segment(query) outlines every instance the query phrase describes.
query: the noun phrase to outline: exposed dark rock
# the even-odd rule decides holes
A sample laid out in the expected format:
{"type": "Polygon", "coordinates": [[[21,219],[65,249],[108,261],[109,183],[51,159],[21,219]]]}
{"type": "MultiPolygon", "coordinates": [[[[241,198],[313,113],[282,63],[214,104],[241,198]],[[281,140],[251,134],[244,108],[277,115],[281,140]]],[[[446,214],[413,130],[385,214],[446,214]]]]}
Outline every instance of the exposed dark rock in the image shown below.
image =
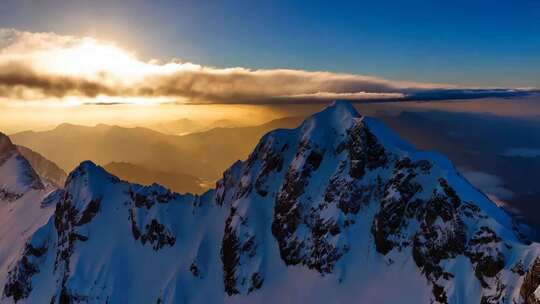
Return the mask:
{"type": "Polygon", "coordinates": [[[525,304],[539,304],[540,301],[536,299],[534,293],[540,284],[540,258],[537,257],[528,270],[521,286],[520,291],[520,295],[523,300],[525,304]]]}
{"type": "Polygon", "coordinates": [[[235,190],[235,185],[240,179],[240,168],[243,162],[237,161],[228,169],[223,173],[223,178],[217,182],[216,187],[216,195],[215,199],[217,205],[223,205],[226,201],[230,201],[230,198],[233,194],[235,190]]]}
{"type": "Polygon", "coordinates": [[[336,151],[338,154],[347,150],[350,163],[349,173],[352,178],[361,178],[367,169],[373,170],[374,168],[385,166],[388,161],[384,147],[380,144],[375,136],[368,130],[363,123],[356,123],[351,129],[347,130],[347,138],[343,143],[339,145],[336,151]]]}
{"type": "Polygon", "coordinates": [[[190,266],[190,271],[194,277],[199,277],[201,274],[196,262],[197,261],[193,261],[190,266]]]}
{"type": "Polygon", "coordinates": [[[514,265],[510,270],[514,273],[520,276],[522,276],[526,274],[525,267],[522,261],[521,260],[514,264],[514,265]]]}
{"type": "Polygon", "coordinates": [[[83,212],[77,224],[79,226],[89,223],[93,218],[99,211],[100,206],[102,198],[100,197],[95,199],[94,199],[89,202],[86,208],[83,212]]]}
{"type": "Polygon", "coordinates": [[[139,229],[135,220],[134,215],[133,209],[129,209],[129,218],[131,225],[132,233],[135,240],[139,240],[141,233],[139,229]]]}
{"type": "Polygon", "coordinates": [[[139,225],[136,220],[135,216],[135,212],[133,209],[129,209],[129,215],[128,219],[130,220],[132,233],[135,240],[140,240],[141,244],[145,246],[148,242],[152,246],[153,250],[157,251],[167,246],[174,246],[176,239],[170,230],[162,224],[155,219],[151,219],[149,223],[145,224],[143,228],[139,228],[139,225]]]}
{"type": "Polygon", "coordinates": [[[282,169],[283,163],[283,159],[281,155],[272,150],[272,146],[271,145],[265,149],[260,157],[262,158],[262,168],[256,180],[255,185],[258,194],[264,197],[268,194],[268,190],[266,186],[270,173],[275,171],[279,173],[282,169]]]}
{"type": "Polygon", "coordinates": [[[250,293],[256,290],[261,288],[263,284],[263,280],[259,273],[254,273],[251,278],[251,282],[250,283],[251,285],[248,290],[248,293],[250,293]]]}
{"type": "Polygon", "coordinates": [[[10,190],[0,188],[0,200],[11,202],[16,200],[22,197],[25,194],[19,193],[17,193],[9,191],[10,190]]]}
{"type": "Polygon", "coordinates": [[[156,184],[149,186],[140,186],[130,189],[130,194],[133,201],[136,207],[139,208],[145,207],[149,210],[155,203],[165,204],[178,197],[178,194],[171,192],[171,191],[156,184]]]}
{"type": "Polygon", "coordinates": [[[231,295],[238,294],[239,292],[236,286],[236,269],[238,265],[239,261],[239,249],[240,245],[239,240],[233,230],[231,225],[232,217],[235,213],[235,209],[231,208],[229,216],[226,221],[225,226],[224,236],[223,236],[220,254],[223,267],[224,281],[225,290],[229,296],[231,295]]]}
{"type": "MultiPolygon", "coordinates": [[[[281,257],[287,265],[296,265],[302,261],[301,252],[304,245],[292,236],[296,230],[301,220],[301,211],[302,207],[301,203],[298,199],[304,192],[304,190],[308,183],[312,172],[318,168],[322,159],[322,153],[310,151],[302,168],[298,170],[293,167],[289,168],[285,176],[284,182],[279,193],[278,193],[274,207],[274,216],[272,224],[272,233],[277,239],[280,250],[281,257]]],[[[296,152],[297,157],[307,154],[311,147],[308,142],[301,142],[296,152]]]]}
{"type": "Polygon", "coordinates": [[[501,238],[497,236],[493,230],[485,226],[481,226],[475,233],[473,237],[469,241],[465,254],[471,261],[475,268],[475,274],[476,276],[484,287],[488,287],[485,277],[490,278],[495,276],[504,268],[505,264],[504,256],[498,248],[496,247],[497,243],[501,242],[501,238]]]}
{"type": "Polygon", "coordinates": [[[27,243],[21,259],[16,265],[15,267],[8,272],[7,281],[4,287],[3,294],[8,298],[12,298],[16,302],[25,298],[28,297],[33,287],[31,281],[32,277],[39,272],[39,267],[38,265],[41,257],[46,253],[48,248],[44,245],[40,247],[36,247],[29,243],[27,243]]]}
{"type": "Polygon", "coordinates": [[[164,225],[159,223],[156,219],[152,219],[149,224],[146,224],[143,232],[140,236],[141,242],[144,246],[147,242],[151,244],[153,249],[157,251],[161,249],[165,246],[174,246],[176,239],[173,235],[164,225]]]}
{"type": "Polygon", "coordinates": [[[384,187],[384,197],[381,201],[379,212],[375,216],[372,228],[372,232],[378,252],[384,255],[390,251],[396,246],[408,245],[412,241],[408,239],[401,243],[400,232],[408,223],[408,219],[417,218],[422,221],[423,209],[423,202],[415,196],[423,190],[422,186],[413,179],[419,175],[416,171],[417,166],[410,161],[411,160],[407,158],[396,162],[395,166],[393,176],[384,187]]]}
{"type": "Polygon", "coordinates": [[[438,303],[442,303],[446,304],[448,303],[448,299],[446,293],[444,289],[445,288],[441,286],[436,284],[433,284],[433,286],[432,291],[435,299],[438,303]]]}
{"type": "Polygon", "coordinates": [[[506,287],[497,277],[495,280],[495,287],[491,294],[486,294],[482,295],[481,302],[479,303],[484,304],[496,304],[503,303],[507,302],[505,296],[505,291],[506,287]]]}
{"type": "MultiPolygon", "coordinates": [[[[440,280],[451,280],[455,275],[444,270],[443,261],[455,258],[459,255],[466,255],[474,266],[476,276],[484,288],[491,287],[485,278],[492,278],[500,272],[505,266],[504,256],[497,245],[502,240],[493,230],[486,226],[479,227],[476,233],[470,238],[467,234],[467,225],[463,222],[465,218],[479,219],[483,218],[479,208],[471,203],[463,202],[445,179],[439,178],[437,187],[427,200],[423,188],[416,181],[417,175],[428,174],[431,166],[424,162],[413,163],[410,159],[406,158],[396,162],[393,176],[386,185],[385,198],[381,202],[381,208],[374,218],[372,229],[377,251],[384,255],[395,249],[400,250],[412,244],[413,259],[428,281],[432,282],[434,299],[442,304],[448,300],[443,285],[439,284],[440,280]],[[401,233],[410,225],[413,220],[420,224],[412,236],[401,233]]],[[[493,301],[498,295],[490,295],[485,297],[485,301],[493,301]]]]}

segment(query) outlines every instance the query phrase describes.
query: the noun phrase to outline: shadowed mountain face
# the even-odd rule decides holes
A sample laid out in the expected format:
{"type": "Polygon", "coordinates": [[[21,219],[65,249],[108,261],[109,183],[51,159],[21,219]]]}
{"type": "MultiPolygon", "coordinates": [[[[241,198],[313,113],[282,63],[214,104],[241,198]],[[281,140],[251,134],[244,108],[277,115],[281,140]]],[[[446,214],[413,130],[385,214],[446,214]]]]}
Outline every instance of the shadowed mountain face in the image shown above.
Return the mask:
{"type": "Polygon", "coordinates": [[[58,187],[62,187],[64,185],[67,175],[64,170],[59,167],[53,162],[47,159],[38,153],[28,148],[21,146],[17,146],[17,148],[22,155],[27,159],[36,172],[44,182],[45,181],[49,182],[58,187]]]}
{"type": "Polygon", "coordinates": [[[224,169],[231,163],[248,155],[262,135],[273,129],[284,127],[288,128],[295,127],[301,122],[301,118],[285,118],[254,127],[230,128],[216,128],[205,132],[179,136],[167,135],[144,128],[126,128],[114,126],[101,125],[90,127],[63,124],[52,130],[41,132],[23,132],[12,135],[12,139],[16,144],[28,147],[40,153],[56,163],[65,170],[70,170],[83,160],[91,160],[97,163],[106,164],[113,162],[127,162],[145,167],[155,171],[173,172],[187,174],[210,180],[216,180],[224,169]]]}
{"type": "Polygon", "coordinates": [[[371,302],[375,294],[379,303],[509,303],[536,303],[535,291],[540,283],[539,243],[530,243],[511,217],[466,181],[443,155],[418,151],[402,140],[377,120],[360,116],[349,103],[338,102],[307,119],[296,129],[274,131],[264,136],[246,160],[234,163],[223,175],[216,188],[200,196],[176,194],[158,185],[143,186],[122,181],[91,162],[84,162],[69,174],[65,187],[45,199],[56,208],[48,222],[33,234],[3,276],[3,301],[66,303],[277,303],[371,302]]]}
{"type": "Polygon", "coordinates": [[[203,181],[193,176],[184,174],[167,172],[155,171],[145,168],[141,166],[123,162],[113,162],[104,166],[104,169],[116,176],[130,182],[146,185],[150,185],[154,183],[157,183],[166,187],[176,192],[183,193],[189,193],[200,194],[209,188],[203,186],[203,181]]]}

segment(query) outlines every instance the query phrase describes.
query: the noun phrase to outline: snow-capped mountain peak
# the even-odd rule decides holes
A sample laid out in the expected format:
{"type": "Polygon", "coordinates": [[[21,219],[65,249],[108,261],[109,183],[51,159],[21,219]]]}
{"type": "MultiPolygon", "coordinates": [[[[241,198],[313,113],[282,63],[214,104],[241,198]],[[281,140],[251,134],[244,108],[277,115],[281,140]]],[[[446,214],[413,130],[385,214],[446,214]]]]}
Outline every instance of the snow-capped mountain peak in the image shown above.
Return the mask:
{"type": "Polygon", "coordinates": [[[449,161],[438,154],[417,151],[376,120],[361,116],[349,102],[338,101],[310,117],[299,128],[275,130],[264,136],[247,160],[237,162],[225,171],[216,188],[200,196],[174,193],[159,185],[143,186],[122,181],[90,162],[83,162],[68,176],[65,188],[48,197],[56,212],[30,239],[17,262],[11,266],[4,289],[4,301],[71,303],[298,302],[318,302],[511,303],[533,298],[540,281],[540,262],[535,262],[540,246],[526,242],[511,217],[461,177],[449,161]]]}
{"type": "Polygon", "coordinates": [[[0,133],[0,200],[7,200],[12,201],[17,199],[24,195],[28,191],[32,189],[44,189],[44,186],[40,179],[29,163],[19,152],[15,145],[13,145],[8,136],[0,133]]]}
{"type": "Polygon", "coordinates": [[[2,133],[0,133],[0,155],[5,155],[15,149],[15,147],[12,143],[8,136],[2,133]]]}

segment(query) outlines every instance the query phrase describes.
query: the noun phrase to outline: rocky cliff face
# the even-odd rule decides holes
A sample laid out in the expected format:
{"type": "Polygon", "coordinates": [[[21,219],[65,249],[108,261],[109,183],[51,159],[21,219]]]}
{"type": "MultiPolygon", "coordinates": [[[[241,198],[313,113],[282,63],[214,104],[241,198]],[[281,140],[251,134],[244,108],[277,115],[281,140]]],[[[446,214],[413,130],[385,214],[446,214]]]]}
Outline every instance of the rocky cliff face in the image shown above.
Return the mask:
{"type": "Polygon", "coordinates": [[[540,300],[538,296],[536,291],[540,285],[540,258],[537,257],[532,265],[531,264],[526,274],[521,266],[516,270],[519,271],[522,276],[525,275],[523,282],[520,289],[520,294],[521,298],[525,304],[535,304],[540,303],[540,300]]]}
{"type": "Polygon", "coordinates": [[[536,303],[535,292],[540,281],[536,270],[539,246],[528,242],[510,217],[459,175],[450,162],[438,154],[416,151],[375,120],[360,116],[348,102],[337,102],[306,120],[298,129],[274,131],[264,136],[246,161],[234,163],[225,173],[214,189],[201,196],[176,194],[158,185],[142,186],[122,181],[89,162],[85,162],[69,175],[65,188],[49,196],[48,201],[55,206],[54,215],[27,243],[18,260],[9,270],[3,294],[3,301],[66,303],[153,303],[216,302],[298,302],[351,302],[498,303],[536,303]]]}

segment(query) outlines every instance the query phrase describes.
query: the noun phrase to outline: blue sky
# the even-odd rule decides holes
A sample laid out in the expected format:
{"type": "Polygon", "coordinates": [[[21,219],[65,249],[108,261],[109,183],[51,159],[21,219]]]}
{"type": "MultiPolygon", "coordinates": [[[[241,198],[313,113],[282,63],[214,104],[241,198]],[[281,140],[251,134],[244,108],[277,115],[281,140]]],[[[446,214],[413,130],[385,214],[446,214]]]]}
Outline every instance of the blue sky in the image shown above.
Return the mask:
{"type": "Polygon", "coordinates": [[[475,85],[512,86],[540,86],[540,1],[437,1],[247,1],[204,1],[80,0],[70,1],[48,0],[3,0],[0,9],[0,27],[11,27],[31,31],[52,31],[59,34],[88,35],[115,41],[145,58],[153,57],[167,60],[174,57],[197,63],[222,67],[239,66],[254,68],[272,68],[281,67],[367,74],[398,80],[441,82],[475,85]]]}

